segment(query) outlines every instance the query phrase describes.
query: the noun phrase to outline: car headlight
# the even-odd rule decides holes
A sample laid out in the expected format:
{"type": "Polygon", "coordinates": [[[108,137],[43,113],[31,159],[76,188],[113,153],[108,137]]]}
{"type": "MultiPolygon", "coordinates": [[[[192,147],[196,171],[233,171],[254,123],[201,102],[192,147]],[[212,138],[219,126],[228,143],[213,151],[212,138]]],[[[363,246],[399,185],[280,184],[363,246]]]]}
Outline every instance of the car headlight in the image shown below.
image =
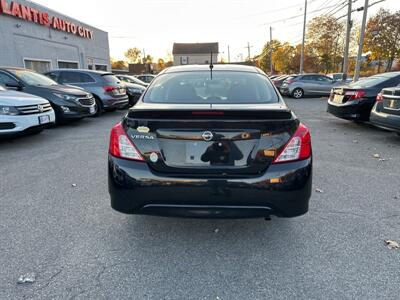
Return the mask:
{"type": "Polygon", "coordinates": [[[59,98],[65,100],[76,100],[77,98],[77,97],[65,94],[55,93],[52,94],[59,98]]]}
{"type": "Polygon", "coordinates": [[[12,106],[0,106],[0,115],[18,115],[20,113],[17,108],[16,108],[12,106]]]}
{"type": "Polygon", "coordinates": [[[131,93],[140,94],[141,94],[145,91],[141,89],[131,88],[132,89],[128,89],[131,93]]]}

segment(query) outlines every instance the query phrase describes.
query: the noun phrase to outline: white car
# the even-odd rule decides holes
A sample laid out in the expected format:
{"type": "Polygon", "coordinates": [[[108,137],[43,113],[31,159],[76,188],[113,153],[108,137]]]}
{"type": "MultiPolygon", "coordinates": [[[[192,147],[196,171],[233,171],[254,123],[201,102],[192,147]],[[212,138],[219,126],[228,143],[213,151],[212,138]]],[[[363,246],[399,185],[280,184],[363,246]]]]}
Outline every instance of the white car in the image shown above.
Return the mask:
{"type": "Polygon", "coordinates": [[[55,123],[55,113],[49,102],[45,99],[32,95],[20,92],[7,90],[4,87],[0,86],[0,136],[9,135],[13,135],[25,132],[39,132],[50,125],[55,123]]]}

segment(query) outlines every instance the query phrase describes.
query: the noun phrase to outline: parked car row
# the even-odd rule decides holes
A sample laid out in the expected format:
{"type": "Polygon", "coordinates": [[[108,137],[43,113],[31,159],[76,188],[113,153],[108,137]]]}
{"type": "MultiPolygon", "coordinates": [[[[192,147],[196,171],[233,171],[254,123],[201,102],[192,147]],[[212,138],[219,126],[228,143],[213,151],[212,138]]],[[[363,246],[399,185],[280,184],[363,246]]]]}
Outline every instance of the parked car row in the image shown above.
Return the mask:
{"type": "Polygon", "coordinates": [[[344,81],[344,77],[343,73],[335,73],[324,75],[316,73],[308,73],[310,74],[305,74],[297,75],[299,74],[285,75],[273,75],[269,77],[272,81],[275,86],[279,91],[283,95],[295,98],[296,99],[300,99],[306,96],[328,96],[332,88],[345,82],[351,82],[353,77],[347,77],[344,81]]]}
{"type": "Polygon", "coordinates": [[[345,85],[339,86],[332,89],[328,103],[328,112],[337,117],[344,119],[356,121],[369,121],[376,126],[394,131],[400,134],[400,72],[389,72],[380,74],[365,78],[359,81],[345,85]]]}
{"type": "Polygon", "coordinates": [[[291,75],[283,75],[276,77],[272,78],[272,82],[282,95],[292,97],[296,99],[300,99],[306,96],[328,96],[331,90],[334,86],[342,84],[344,82],[336,80],[332,77],[315,73],[316,74],[303,74],[299,75],[295,74],[291,75]]]}
{"type": "Polygon", "coordinates": [[[90,116],[100,116],[103,111],[112,111],[134,105],[146,89],[146,83],[142,82],[132,83],[124,77],[119,78],[112,73],[101,71],[70,69],[59,69],[40,74],[34,71],[20,68],[0,67],[0,124],[0,135],[9,135],[29,131],[39,132],[43,129],[55,123],[61,123],[73,119],[80,119],[90,116]]]}

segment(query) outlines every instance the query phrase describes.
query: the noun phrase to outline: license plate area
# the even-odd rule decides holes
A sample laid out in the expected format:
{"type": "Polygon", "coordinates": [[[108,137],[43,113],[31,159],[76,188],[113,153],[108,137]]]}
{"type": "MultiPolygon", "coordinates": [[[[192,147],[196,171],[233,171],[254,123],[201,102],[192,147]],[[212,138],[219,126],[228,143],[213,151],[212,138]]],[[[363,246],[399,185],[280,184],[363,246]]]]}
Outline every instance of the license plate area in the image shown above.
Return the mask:
{"type": "Polygon", "coordinates": [[[229,166],[242,167],[247,166],[247,158],[252,149],[252,146],[245,146],[245,141],[240,142],[224,141],[206,142],[198,141],[186,142],[185,163],[188,165],[196,166],[225,167],[229,166]]]}
{"type": "Polygon", "coordinates": [[[38,117],[39,121],[39,123],[40,125],[50,123],[50,116],[48,115],[43,115],[38,117]]]}
{"type": "Polygon", "coordinates": [[[186,164],[195,165],[209,165],[209,163],[202,161],[202,157],[204,153],[205,153],[207,149],[212,143],[204,142],[188,142],[186,143],[185,160],[186,164]]]}

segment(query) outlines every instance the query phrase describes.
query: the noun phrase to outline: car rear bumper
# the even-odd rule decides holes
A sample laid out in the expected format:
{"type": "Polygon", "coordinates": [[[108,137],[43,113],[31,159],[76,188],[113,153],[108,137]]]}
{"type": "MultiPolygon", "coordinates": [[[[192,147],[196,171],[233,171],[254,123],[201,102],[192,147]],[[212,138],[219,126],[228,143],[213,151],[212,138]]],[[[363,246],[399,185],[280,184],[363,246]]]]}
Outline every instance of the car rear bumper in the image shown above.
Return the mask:
{"type": "Polygon", "coordinates": [[[44,113],[28,115],[20,115],[12,116],[2,115],[0,122],[0,135],[8,136],[24,132],[32,129],[36,129],[45,128],[55,123],[55,116],[54,111],[44,112],[44,113]],[[38,118],[42,116],[49,116],[49,123],[44,124],[40,124],[38,118]]]}
{"type": "Polygon", "coordinates": [[[126,107],[129,103],[129,98],[127,94],[126,96],[115,98],[107,98],[102,100],[103,104],[104,109],[121,108],[126,107]]]}
{"type": "Polygon", "coordinates": [[[374,109],[371,113],[370,119],[371,123],[378,127],[389,130],[397,132],[400,132],[400,116],[389,114],[383,112],[379,112],[374,109]]]}
{"type": "Polygon", "coordinates": [[[96,106],[95,104],[91,106],[76,106],[78,105],[70,106],[63,106],[69,109],[66,112],[63,107],[59,107],[57,111],[58,113],[57,115],[62,119],[79,119],[90,116],[94,115],[96,112],[96,106]]]}
{"type": "Polygon", "coordinates": [[[266,172],[258,177],[248,178],[204,178],[168,177],[164,175],[157,175],[149,169],[146,163],[129,161],[109,156],[109,191],[111,198],[111,206],[118,211],[130,214],[144,214],[189,217],[212,217],[216,218],[263,217],[274,215],[281,217],[293,217],[305,214],[308,210],[309,199],[311,195],[312,177],[312,159],[297,162],[275,165],[271,165],[266,172]]]}
{"type": "Polygon", "coordinates": [[[282,95],[289,95],[290,93],[289,88],[287,87],[281,87],[279,90],[282,95]]]}
{"type": "Polygon", "coordinates": [[[350,101],[342,104],[335,103],[328,99],[327,111],[331,114],[342,119],[353,120],[368,121],[372,107],[373,107],[374,103],[368,100],[364,100],[350,101]]]}

